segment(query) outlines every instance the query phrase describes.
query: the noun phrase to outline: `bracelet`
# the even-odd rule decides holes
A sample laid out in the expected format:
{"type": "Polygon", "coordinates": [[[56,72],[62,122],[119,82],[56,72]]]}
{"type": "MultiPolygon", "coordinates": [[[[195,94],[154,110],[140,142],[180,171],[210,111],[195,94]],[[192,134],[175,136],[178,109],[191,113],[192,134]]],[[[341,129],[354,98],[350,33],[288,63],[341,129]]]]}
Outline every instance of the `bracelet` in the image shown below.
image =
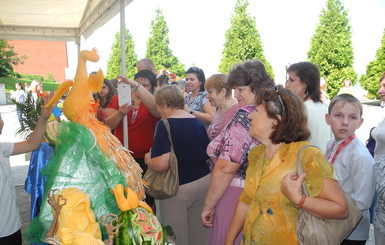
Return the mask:
{"type": "Polygon", "coordinates": [[[301,209],[302,208],[306,198],[306,195],[303,194],[301,199],[297,205],[294,206],[298,209],[301,209]]]}
{"type": "Polygon", "coordinates": [[[137,85],[132,89],[134,90],[138,90],[138,89],[141,85],[141,83],[137,82],[137,85]]]}

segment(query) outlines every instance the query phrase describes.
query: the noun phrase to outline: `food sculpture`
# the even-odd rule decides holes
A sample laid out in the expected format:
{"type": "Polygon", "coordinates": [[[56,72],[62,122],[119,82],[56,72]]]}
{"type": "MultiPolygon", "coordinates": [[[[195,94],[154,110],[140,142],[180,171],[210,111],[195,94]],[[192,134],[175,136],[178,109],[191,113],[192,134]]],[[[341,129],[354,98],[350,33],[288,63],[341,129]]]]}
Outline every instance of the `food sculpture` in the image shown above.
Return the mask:
{"type": "MultiPolygon", "coordinates": [[[[88,76],[86,65],[87,60],[95,62],[100,58],[94,48],[92,51],[84,50],[79,54],[78,66],[74,81],[64,81],[55,92],[54,96],[48,106],[58,100],[71,88],[64,102],[63,109],[64,114],[69,120],[58,125],[55,149],[45,168],[40,171],[45,179],[44,193],[52,189],[64,189],[70,187],[76,187],[88,195],[92,204],[91,208],[97,217],[107,214],[120,212],[114,199],[109,190],[119,183],[129,187],[136,193],[139,199],[144,199],[144,188],[141,176],[142,171],[127,149],[123,147],[118,139],[110,133],[110,128],[97,120],[96,115],[97,103],[93,100],[92,93],[100,90],[104,78],[101,70],[88,76]]],[[[39,214],[31,222],[27,230],[26,235],[30,243],[35,244],[45,240],[45,236],[53,219],[50,207],[47,202],[48,196],[44,194],[39,214]]],[[[104,238],[108,237],[106,230],[102,226],[102,234],[104,238]]]]}
{"type": "Polygon", "coordinates": [[[64,245],[77,244],[87,244],[104,245],[101,239],[102,235],[100,227],[96,221],[95,216],[91,208],[90,201],[87,195],[77,188],[66,188],[55,195],[55,190],[50,190],[49,193],[48,203],[52,206],[54,218],[46,237],[46,242],[50,244],[60,244],[64,245]]]}
{"type": "Polygon", "coordinates": [[[126,178],[130,187],[137,193],[140,198],[144,198],[144,188],[140,181],[142,180],[141,173],[142,171],[129,152],[123,147],[118,139],[111,134],[109,127],[99,121],[96,116],[97,109],[97,105],[92,96],[92,92],[98,92],[102,88],[104,77],[101,69],[95,74],[88,75],[86,64],[87,60],[95,62],[99,60],[99,56],[95,48],[92,51],[84,50],[79,54],[78,66],[74,81],[68,80],[62,83],[56,91],[53,98],[46,106],[47,108],[59,100],[68,90],[71,86],[71,89],[63,104],[63,112],[66,117],[73,122],[76,122],[85,126],[92,131],[100,148],[109,156],[113,157],[115,161],[126,178]]]}
{"type": "Polygon", "coordinates": [[[164,235],[163,228],[149,206],[144,202],[140,200],[134,191],[129,188],[125,188],[120,183],[110,190],[114,194],[118,206],[121,211],[118,216],[112,214],[102,217],[102,224],[105,226],[108,233],[108,240],[102,242],[101,230],[99,225],[96,221],[95,216],[91,208],[91,204],[87,194],[76,188],[67,188],[55,194],[56,190],[50,190],[48,193],[48,203],[52,206],[54,218],[47,234],[45,242],[58,245],[112,245],[114,241],[114,245],[143,245],[147,244],[156,245],[163,245],[167,243],[164,235]]]}
{"type": "Polygon", "coordinates": [[[166,241],[163,229],[161,225],[149,206],[144,202],[140,201],[134,191],[129,188],[124,188],[119,184],[110,191],[114,194],[118,205],[121,211],[118,215],[118,219],[117,224],[121,225],[115,236],[115,245],[140,245],[145,244],[158,245],[162,245],[166,243],[166,241]]]}

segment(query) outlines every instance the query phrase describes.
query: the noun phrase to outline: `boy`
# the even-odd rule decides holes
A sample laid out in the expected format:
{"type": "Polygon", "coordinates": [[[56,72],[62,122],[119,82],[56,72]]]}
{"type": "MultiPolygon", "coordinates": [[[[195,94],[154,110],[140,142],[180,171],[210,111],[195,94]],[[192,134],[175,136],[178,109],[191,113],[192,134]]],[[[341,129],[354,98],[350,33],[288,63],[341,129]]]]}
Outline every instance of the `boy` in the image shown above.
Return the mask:
{"type": "MultiPolygon", "coordinates": [[[[16,244],[14,245],[22,244],[21,233],[20,229],[22,225],[20,214],[16,201],[16,194],[13,181],[9,159],[9,156],[29,152],[38,148],[43,138],[48,119],[56,105],[56,103],[49,108],[42,106],[40,119],[39,118],[34,131],[26,141],[15,143],[10,143],[0,142],[0,212],[1,216],[0,223],[0,244],[16,244]]],[[[0,134],[2,133],[4,122],[2,119],[0,113],[0,134]]],[[[52,95],[44,97],[45,104],[51,99],[52,95]]]]}
{"type": "Polygon", "coordinates": [[[325,155],[329,162],[333,165],[342,189],[354,199],[357,206],[363,213],[363,218],[352,232],[341,244],[365,244],[369,237],[370,220],[369,211],[375,190],[373,172],[373,166],[374,160],[364,145],[359,139],[355,137],[355,131],[362,125],[363,121],[362,115],[363,111],[362,104],[353,96],[349,94],[341,94],[334,97],[329,106],[328,113],[325,117],[328,125],[330,125],[335,138],[328,142],[325,155]]]}

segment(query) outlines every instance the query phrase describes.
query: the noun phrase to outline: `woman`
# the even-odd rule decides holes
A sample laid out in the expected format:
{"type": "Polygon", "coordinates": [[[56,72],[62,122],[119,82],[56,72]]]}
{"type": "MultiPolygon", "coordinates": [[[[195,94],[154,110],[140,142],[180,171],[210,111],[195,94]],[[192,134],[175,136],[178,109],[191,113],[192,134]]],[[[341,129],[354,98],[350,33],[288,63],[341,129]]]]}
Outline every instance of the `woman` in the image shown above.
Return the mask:
{"type": "MultiPolygon", "coordinates": [[[[258,60],[252,60],[237,65],[231,72],[228,79],[228,83],[234,90],[234,95],[238,103],[239,109],[231,120],[217,137],[209,143],[207,151],[214,164],[211,181],[208,193],[206,197],[205,204],[201,215],[203,225],[210,227],[210,245],[218,244],[223,245],[227,234],[234,211],[238,201],[238,198],[243,189],[246,170],[248,165],[247,156],[250,149],[258,143],[256,140],[249,136],[249,131],[250,121],[247,116],[254,110],[253,105],[255,98],[255,93],[261,88],[270,87],[274,85],[274,81],[270,78],[266,72],[264,64],[258,60]]],[[[239,234],[235,244],[239,244],[243,234],[239,234]]]]}
{"type": "Polygon", "coordinates": [[[157,78],[156,84],[156,87],[157,89],[165,85],[168,85],[169,83],[169,76],[165,74],[161,75],[157,78]]]}
{"type": "MultiPolygon", "coordinates": [[[[149,70],[142,70],[135,74],[134,79],[135,81],[122,76],[118,76],[118,81],[131,85],[132,98],[133,104],[127,103],[119,106],[118,99],[118,94],[112,98],[106,110],[107,116],[105,123],[114,131],[114,135],[124,144],[123,121],[124,116],[127,116],[128,142],[128,149],[133,152],[132,154],[136,162],[139,164],[143,171],[142,176],[148,168],[144,161],[144,156],[150,149],[153,143],[153,138],[156,124],[159,120],[160,116],[156,108],[153,94],[156,84],[156,78],[153,72],[149,70]]],[[[150,206],[154,204],[153,197],[147,196],[146,201],[150,206]]]]}
{"type": "Polygon", "coordinates": [[[36,103],[38,99],[39,94],[42,92],[43,87],[42,82],[35,80],[34,79],[31,83],[30,87],[30,91],[32,94],[32,96],[35,102],[36,103]]]}
{"type": "Polygon", "coordinates": [[[306,126],[306,116],[302,101],[289,90],[276,85],[271,89],[263,89],[257,93],[255,111],[248,116],[252,120],[250,128],[250,135],[262,143],[254,148],[249,152],[249,165],[246,175],[245,187],[240,197],[225,244],[233,244],[235,237],[243,226],[244,238],[243,244],[286,244],[291,245],[298,244],[296,236],[296,217],[299,209],[303,209],[320,218],[330,218],[343,219],[348,216],[348,209],[345,197],[337,181],[332,165],[328,163],[321,151],[313,147],[305,149],[302,155],[302,163],[304,167],[304,173],[297,177],[296,164],[297,153],[301,146],[309,144],[306,140],[310,133],[306,126]],[[301,193],[301,183],[305,179],[310,194],[308,198],[301,193]]]}
{"type": "Polygon", "coordinates": [[[98,112],[98,117],[99,121],[104,122],[106,117],[106,114],[104,109],[107,108],[108,104],[109,104],[111,99],[115,96],[115,91],[116,89],[113,84],[109,80],[105,78],[101,89],[100,91],[96,93],[96,99],[94,100],[98,101],[99,105],[98,112]]]}
{"type": "MultiPolygon", "coordinates": [[[[206,150],[209,140],[204,125],[193,115],[183,110],[184,106],[184,100],[182,94],[177,86],[171,85],[165,85],[158,90],[155,94],[155,98],[156,106],[162,118],[169,122],[172,141],[178,162],[179,184],[179,190],[176,196],[166,199],[157,201],[157,208],[159,212],[158,216],[163,225],[171,225],[174,231],[176,237],[175,244],[208,245],[208,230],[201,224],[199,215],[203,207],[204,199],[206,195],[210,179],[210,171],[206,162],[208,158],[206,150]]],[[[169,168],[170,148],[170,144],[167,131],[162,121],[159,121],[157,125],[151,152],[145,155],[145,160],[149,167],[159,172],[165,171],[169,168]]]]}
{"type": "MultiPolygon", "coordinates": [[[[19,103],[24,104],[25,100],[25,92],[24,92],[22,84],[19,82],[18,81],[15,85],[16,91],[12,92],[11,94],[11,98],[15,100],[15,101],[19,103]]],[[[18,105],[17,104],[16,109],[18,119],[21,129],[24,129],[24,124],[22,116],[22,113],[18,105]]]]}
{"type": "MultiPolygon", "coordinates": [[[[375,244],[378,245],[385,244],[385,180],[385,122],[385,118],[378,126],[371,131],[372,136],[376,142],[376,145],[374,151],[374,155],[375,163],[373,168],[376,187],[377,199],[374,210],[374,220],[373,218],[374,230],[375,244]]],[[[381,101],[385,101],[385,71],[380,78],[380,87],[377,93],[380,95],[381,101]]]]}
{"type": "Polygon", "coordinates": [[[239,108],[237,101],[232,97],[232,89],[227,83],[227,76],[222,74],[216,74],[208,78],[205,84],[205,89],[207,92],[206,98],[207,98],[212,106],[216,108],[216,112],[213,120],[207,130],[210,140],[213,140],[223,129],[233,117],[236,112],[239,108]]]}
{"type": "Polygon", "coordinates": [[[191,114],[195,116],[204,123],[206,127],[212,122],[215,112],[215,107],[211,106],[206,97],[206,92],[204,91],[205,83],[206,79],[203,70],[197,67],[190,67],[186,72],[186,89],[190,92],[185,98],[185,104],[184,109],[191,114]]]}
{"type": "Polygon", "coordinates": [[[297,95],[303,100],[306,115],[308,116],[307,126],[311,133],[308,141],[322,150],[322,152],[325,152],[327,143],[333,136],[330,127],[326,123],[325,118],[325,114],[327,114],[328,110],[327,106],[321,101],[320,80],[320,72],[318,68],[315,64],[308,62],[300,62],[292,65],[287,69],[288,79],[285,86],[297,95]]]}
{"type": "Polygon", "coordinates": [[[109,80],[105,78],[101,89],[97,94],[97,99],[99,99],[99,106],[104,109],[105,107],[106,109],[110,101],[115,95],[116,88],[115,87],[109,80]]]}
{"type": "Polygon", "coordinates": [[[342,94],[345,93],[349,94],[354,95],[354,88],[351,81],[349,79],[345,79],[344,82],[344,86],[340,88],[338,94],[342,94]]]}
{"type": "Polygon", "coordinates": [[[106,124],[114,131],[114,135],[124,144],[123,127],[123,119],[127,114],[128,141],[130,150],[133,151],[133,155],[135,159],[140,165],[144,171],[148,168],[144,163],[144,154],[148,152],[151,147],[155,130],[155,126],[159,119],[159,114],[156,108],[153,94],[156,84],[156,76],[149,70],[143,70],[136,73],[133,80],[120,76],[118,78],[120,82],[128,84],[132,87],[132,95],[133,105],[129,103],[119,106],[118,101],[118,94],[113,97],[107,107],[107,113],[106,124]]]}

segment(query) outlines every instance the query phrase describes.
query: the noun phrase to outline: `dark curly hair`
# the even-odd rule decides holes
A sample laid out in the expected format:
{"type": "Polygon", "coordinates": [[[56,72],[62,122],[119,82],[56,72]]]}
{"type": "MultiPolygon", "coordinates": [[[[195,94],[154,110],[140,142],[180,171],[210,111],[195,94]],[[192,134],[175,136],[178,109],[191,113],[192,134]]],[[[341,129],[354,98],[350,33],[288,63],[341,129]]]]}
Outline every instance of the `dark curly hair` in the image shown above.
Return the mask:
{"type": "Polygon", "coordinates": [[[274,81],[267,73],[263,62],[259,60],[256,59],[252,60],[237,64],[230,73],[228,78],[228,82],[229,86],[233,88],[237,86],[250,86],[251,92],[255,93],[261,88],[270,88],[274,85],[274,81]]]}

